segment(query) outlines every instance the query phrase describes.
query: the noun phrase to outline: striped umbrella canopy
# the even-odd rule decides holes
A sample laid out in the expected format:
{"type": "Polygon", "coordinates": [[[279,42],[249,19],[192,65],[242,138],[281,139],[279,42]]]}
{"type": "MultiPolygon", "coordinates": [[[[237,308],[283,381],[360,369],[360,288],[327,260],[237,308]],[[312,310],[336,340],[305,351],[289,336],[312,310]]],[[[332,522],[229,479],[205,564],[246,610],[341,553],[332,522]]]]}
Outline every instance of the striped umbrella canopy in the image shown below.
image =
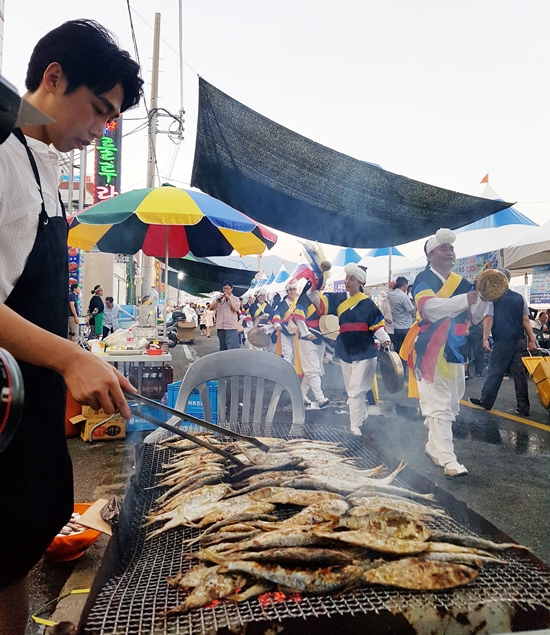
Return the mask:
{"type": "Polygon", "coordinates": [[[95,244],[102,252],[125,254],[133,254],[141,250],[147,255],[162,258],[182,258],[190,252],[199,257],[216,256],[228,256],[234,249],[242,255],[259,254],[272,247],[277,240],[276,234],[224,203],[200,192],[165,185],[157,188],[145,188],[124,193],[90,207],[78,213],[71,218],[68,245],[90,251],[95,244]]]}

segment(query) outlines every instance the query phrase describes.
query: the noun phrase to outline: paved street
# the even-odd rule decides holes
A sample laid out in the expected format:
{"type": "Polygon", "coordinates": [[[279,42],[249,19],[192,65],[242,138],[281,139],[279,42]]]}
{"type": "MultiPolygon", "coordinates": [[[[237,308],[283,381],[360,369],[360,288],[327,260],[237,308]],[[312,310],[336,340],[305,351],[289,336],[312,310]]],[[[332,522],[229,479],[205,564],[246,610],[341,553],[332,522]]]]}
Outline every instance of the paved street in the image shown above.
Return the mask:
{"type": "MultiPolygon", "coordinates": [[[[548,492],[550,481],[550,425],[548,412],[539,404],[534,384],[529,385],[532,416],[526,420],[511,413],[515,407],[513,381],[504,381],[493,412],[488,412],[465,403],[455,425],[455,445],[459,460],[469,468],[470,476],[450,481],[424,454],[426,432],[415,401],[407,398],[404,391],[397,395],[389,395],[380,387],[380,405],[370,408],[370,416],[363,429],[365,444],[404,461],[415,471],[465,503],[515,540],[529,546],[537,557],[550,565],[550,545],[548,526],[550,507],[548,492]]],[[[123,442],[85,444],[79,439],[69,439],[75,474],[75,501],[82,502],[117,494],[122,495],[132,472],[135,443],[139,441],[143,433],[134,433],[123,442]]],[[[43,561],[34,568],[31,581],[32,607],[36,608],[56,597],[71,574],[93,573],[97,567],[107,540],[103,537],[75,563],[54,564],[43,561]]],[[[331,402],[331,407],[322,411],[309,409],[306,413],[307,421],[319,426],[333,426],[345,430],[348,425],[348,416],[342,393],[344,389],[340,367],[336,364],[326,365],[323,387],[331,402]]],[[[195,345],[180,345],[172,350],[175,381],[181,379],[189,363],[195,358],[218,350],[218,341],[214,330],[212,339],[197,336],[195,345]]],[[[483,380],[469,380],[466,396],[479,396],[483,380]]],[[[28,635],[41,632],[36,625],[29,625],[28,635]]]]}

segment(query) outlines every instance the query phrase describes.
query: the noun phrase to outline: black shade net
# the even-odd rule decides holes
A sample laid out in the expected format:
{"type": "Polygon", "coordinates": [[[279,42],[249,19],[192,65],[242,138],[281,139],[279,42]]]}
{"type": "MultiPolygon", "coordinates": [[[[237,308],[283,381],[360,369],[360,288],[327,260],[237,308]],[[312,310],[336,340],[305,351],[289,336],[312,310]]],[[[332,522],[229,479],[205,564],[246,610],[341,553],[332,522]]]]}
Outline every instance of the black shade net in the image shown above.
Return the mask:
{"type": "Polygon", "coordinates": [[[457,228],[510,207],[512,203],[476,197],[440,188],[391,173],[374,164],[358,160],[316,143],[270,120],[235,100],[201,78],[199,84],[199,110],[196,145],[191,185],[239,210],[257,221],[279,230],[305,238],[349,247],[368,248],[397,245],[433,234],[441,227],[457,228]]]}

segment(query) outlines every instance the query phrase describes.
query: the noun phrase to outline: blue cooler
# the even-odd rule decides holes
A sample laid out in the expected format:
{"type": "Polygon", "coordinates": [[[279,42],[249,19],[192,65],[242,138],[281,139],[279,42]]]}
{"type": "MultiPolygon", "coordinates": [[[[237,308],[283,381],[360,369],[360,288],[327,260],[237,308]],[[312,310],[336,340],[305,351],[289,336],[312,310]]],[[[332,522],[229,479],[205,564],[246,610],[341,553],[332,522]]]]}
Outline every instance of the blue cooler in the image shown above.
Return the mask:
{"type": "MultiPolygon", "coordinates": [[[[204,419],[204,412],[200,396],[198,389],[195,389],[190,395],[185,412],[198,418],[204,419]]],[[[212,419],[211,423],[217,424],[218,420],[218,381],[209,381],[206,384],[212,410],[212,419]]],[[[168,406],[175,409],[178,394],[181,387],[182,382],[181,380],[168,385],[167,392],[168,406]]],[[[194,425],[190,423],[186,425],[194,425]]]]}
{"type": "MultiPolygon", "coordinates": [[[[127,432],[146,431],[156,430],[158,427],[134,414],[131,420],[127,421],[127,432]]],[[[139,408],[144,413],[162,422],[167,422],[170,416],[150,405],[141,403],[131,402],[130,405],[133,408],[139,408]]]]}

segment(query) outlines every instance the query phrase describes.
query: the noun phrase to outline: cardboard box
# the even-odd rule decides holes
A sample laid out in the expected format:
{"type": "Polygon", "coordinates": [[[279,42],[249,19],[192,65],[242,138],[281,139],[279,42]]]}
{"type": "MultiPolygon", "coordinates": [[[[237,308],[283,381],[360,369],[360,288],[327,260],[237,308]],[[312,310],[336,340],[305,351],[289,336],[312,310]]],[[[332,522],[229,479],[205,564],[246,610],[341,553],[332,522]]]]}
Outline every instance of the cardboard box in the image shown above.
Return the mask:
{"type": "Polygon", "coordinates": [[[104,424],[100,423],[109,417],[100,411],[94,411],[90,409],[93,416],[87,417],[83,415],[79,415],[70,419],[70,422],[74,425],[81,425],[81,437],[85,442],[96,441],[106,441],[124,439],[126,435],[126,420],[118,414],[104,424]],[[97,415],[93,414],[97,412],[97,415]]]}
{"type": "Polygon", "coordinates": [[[541,360],[532,373],[532,377],[535,383],[538,384],[545,381],[550,379],[550,359],[546,358],[542,358],[541,360]]]}

